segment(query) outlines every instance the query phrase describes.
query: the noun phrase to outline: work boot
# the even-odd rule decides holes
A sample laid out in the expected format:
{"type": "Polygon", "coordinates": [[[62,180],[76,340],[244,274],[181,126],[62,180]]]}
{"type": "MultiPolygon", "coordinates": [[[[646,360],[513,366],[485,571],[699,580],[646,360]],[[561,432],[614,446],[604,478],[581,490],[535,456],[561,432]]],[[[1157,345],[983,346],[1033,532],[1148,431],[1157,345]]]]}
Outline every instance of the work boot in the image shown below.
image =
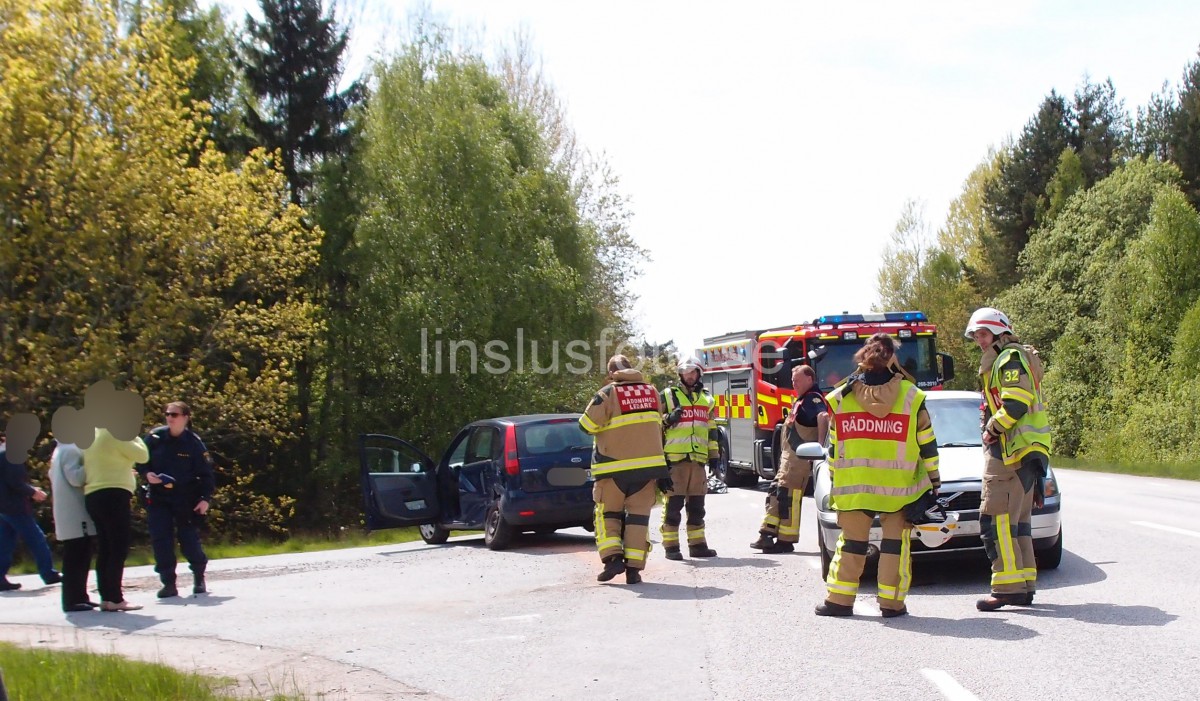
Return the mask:
{"type": "Polygon", "coordinates": [[[1028,606],[1033,605],[1034,596],[1034,592],[1027,592],[1024,596],[1023,601],[1015,605],[1028,606]]]}
{"type": "Polygon", "coordinates": [[[44,583],[47,585],[51,585],[59,583],[62,581],[62,577],[61,573],[55,570],[52,570],[49,575],[43,578],[44,583]]]}
{"type": "Polygon", "coordinates": [[[760,534],[760,537],[755,541],[750,544],[750,547],[756,549],[764,550],[774,545],[775,541],[773,536],[766,534],[760,534]]]}
{"type": "Polygon", "coordinates": [[[881,613],[884,618],[889,618],[903,616],[908,614],[906,606],[897,609],[881,608],[881,613]]]}
{"type": "Polygon", "coordinates": [[[667,560],[679,561],[684,560],[679,547],[667,547],[665,550],[665,556],[667,560]]]}
{"type": "Polygon", "coordinates": [[[1026,594],[1013,594],[993,593],[989,598],[977,600],[976,605],[977,610],[987,612],[994,611],[999,609],[1006,605],[1024,605],[1026,594]]]}
{"type": "Polygon", "coordinates": [[[762,549],[763,554],[778,554],[794,552],[794,543],[783,541],[776,541],[775,543],[762,549]]]}
{"type": "Polygon", "coordinates": [[[818,616],[825,616],[844,617],[853,615],[853,605],[844,605],[833,603],[827,601],[814,608],[814,613],[818,616]]]}
{"type": "Polygon", "coordinates": [[[640,583],[643,581],[639,569],[630,567],[625,570],[626,583],[631,585],[640,583]]]}
{"type": "Polygon", "coordinates": [[[178,596],[178,591],[175,582],[171,581],[172,582],[164,582],[163,586],[157,593],[157,598],[162,599],[176,597],[178,596]]]}
{"type": "Polygon", "coordinates": [[[198,572],[193,575],[194,582],[193,591],[194,595],[206,594],[207,592],[205,577],[205,572],[198,572]]]}
{"type": "Polygon", "coordinates": [[[597,581],[602,582],[606,582],[611,580],[621,573],[626,571],[626,566],[623,557],[619,555],[613,555],[604,560],[604,569],[597,577],[597,581]]]}
{"type": "Polygon", "coordinates": [[[696,558],[709,558],[717,556],[717,552],[708,547],[705,543],[701,545],[693,546],[689,546],[689,557],[696,558]]]}
{"type": "Polygon", "coordinates": [[[0,591],[12,591],[20,589],[23,585],[20,583],[15,583],[11,582],[5,578],[0,578],[0,591]]]}

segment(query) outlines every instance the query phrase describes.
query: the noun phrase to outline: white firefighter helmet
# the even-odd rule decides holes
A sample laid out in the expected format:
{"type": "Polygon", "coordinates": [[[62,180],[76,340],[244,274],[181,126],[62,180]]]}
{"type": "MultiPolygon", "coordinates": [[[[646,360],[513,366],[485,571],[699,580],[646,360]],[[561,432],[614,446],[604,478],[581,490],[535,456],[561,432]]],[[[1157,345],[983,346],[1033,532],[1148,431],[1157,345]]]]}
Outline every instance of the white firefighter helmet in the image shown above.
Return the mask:
{"type": "Polygon", "coordinates": [[[690,356],[685,359],[680,361],[677,367],[677,373],[681,375],[686,372],[694,370],[698,371],[702,376],[704,372],[704,369],[699,359],[694,356],[690,356]]]}
{"type": "Polygon", "coordinates": [[[984,307],[976,310],[971,316],[964,334],[968,338],[972,338],[976,330],[985,329],[997,336],[1006,333],[1013,333],[1010,319],[1001,311],[991,307],[984,307]]]}
{"type": "Polygon", "coordinates": [[[959,513],[954,511],[945,512],[945,519],[941,521],[934,521],[913,525],[914,532],[925,546],[929,548],[935,548],[942,545],[955,535],[959,518],[959,513]]]}

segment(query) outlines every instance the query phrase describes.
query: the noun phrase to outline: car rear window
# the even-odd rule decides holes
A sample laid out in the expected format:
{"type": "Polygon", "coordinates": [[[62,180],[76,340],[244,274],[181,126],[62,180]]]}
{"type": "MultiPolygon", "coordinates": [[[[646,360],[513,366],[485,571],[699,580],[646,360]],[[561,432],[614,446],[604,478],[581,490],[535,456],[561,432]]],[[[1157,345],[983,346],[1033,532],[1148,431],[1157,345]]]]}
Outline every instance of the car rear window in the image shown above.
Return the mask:
{"type": "Polygon", "coordinates": [[[565,420],[552,423],[542,423],[523,426],[519,426],[517,433],[519,455],[528,456],[551,454],[574,448],[591,448],[593,443],[592,438],[586,434],[575,420],[565,420]]]}

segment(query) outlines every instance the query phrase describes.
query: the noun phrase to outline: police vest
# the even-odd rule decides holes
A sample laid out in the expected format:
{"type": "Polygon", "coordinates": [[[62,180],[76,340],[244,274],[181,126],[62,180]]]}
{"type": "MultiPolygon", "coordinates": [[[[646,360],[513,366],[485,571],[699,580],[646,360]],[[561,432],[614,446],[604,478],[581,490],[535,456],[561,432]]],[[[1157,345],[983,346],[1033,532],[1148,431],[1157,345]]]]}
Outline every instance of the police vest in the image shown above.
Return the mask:
{"type": "Polygon", "coordinates": [[[666,429],[664,437],[664,451],[669,462],[678,462],[688,460],[705,464],[711,454],[717,454],[718,448],[715,436],[710,437],[711,424],[710,419],[715,403],[712,397],[705,389],[691,396],[680,387],[671,386],[664,393],[665,411],[668,415],[677,408],[682,408],[680,422],[666,429]]]}
{"type": "Polygon", "coordinates": [[[1039,452],[1049,455],[1051,448],[1051,432],[1047,411],[1042,396],[1040,378],[1034,375],[1020,344],[1011,344],[1000,351],[992,366],[991,372],[986,375],[984,393],[990,412],[994,416],[1003,409],[1003,401],[1007,395],[1028,405],[1029,409],[1010,429],[1000,434],[1000,443],[1005,464],[1012,466],[1019,465],[1023,457],[1032,452],[1039,452]],[[1005,387],[1001,385],[1003,366],[1016,358],[1034,386],[1033,393],[1019,387],[1005,387]]]}
{"type": "Polygon", "coordinates": [[[885,513],[898,512],[933,487],[920,458],[920,450],[916,439],[918,414],[926,395],[909,381],[903,380],[896,400],[886,417],[877,417],[864,408],[851,392],[841,397],[846,388],[839,388],[827,396],[833,415],[830,428],[834,451],[830,504],[838,511],[865,510],[885,513]]]}

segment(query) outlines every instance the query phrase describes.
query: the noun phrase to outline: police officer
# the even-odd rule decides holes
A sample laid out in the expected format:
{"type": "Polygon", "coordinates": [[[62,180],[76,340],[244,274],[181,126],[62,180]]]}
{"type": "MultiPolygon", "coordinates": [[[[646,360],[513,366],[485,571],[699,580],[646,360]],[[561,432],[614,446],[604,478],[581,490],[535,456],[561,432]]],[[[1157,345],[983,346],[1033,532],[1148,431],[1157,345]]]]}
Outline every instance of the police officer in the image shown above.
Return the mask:
{"type": "Polygon", "coordinates": [[[1020,343],[1007,316],[997,308],[984,307],[972,313],[965,334],[982,349],[980,376],[985,400],[982,407],[983,440],[986,450],[980,525],[981,537],[992,565],[991,596],[976,602],[979,611],[993,611],[1007,605],[1032,605],[1036,584],[1037,570],[1032,541],[1031,518],[1034,502],[1041,497],[1041,482],[1046,472],[1051,444],[1049,421],[1041,390],[1042,367],[1035,350],[1020,343]]]}
{"type": "Polygon", "coordinates": [[[166,425],[155,428],[144,438],[150,454],[150,462],[138,466],[137,470],[150,485],[147,512],[148,527],[156,563],[156,570],[163,585],[157,594],[158,598],[177,597],[175,540],[177,536],[181,550],[193,573],[193,594],[206,594],[205,572],[208,559],[201,545],[197,519],[207,514],[215,487],[211,457],[201,438],[190,428],[191,409],[185,402],[177,401],[168,404],[165,411],[166,425]]]}
{"type": "Polygon", "coordinates": [[[623,572],[628,584],[639,584],[649,550],[648,529],[651,510],[655,499],[655,482],[668,476],[663,450],[659,394],[631,364],[627,357],[617,354],[608,360],[608,382],[595,396],[579,420],[581,427],[595,438],[591,469],[595,483],[593,491],[595,506],[595,539],[604,568],[596,580],[606,583],[623,572]]]}
{"type": "Polygon", "coordinates": [[[678,366],[679,384],[667,387],[662,393],[665,430],[664,449],[670,470],[670,480],[662,485],[666,496],[661,532],[666,558],[670,560],[683,560],[679,543],[679,529],[683,509],[687,511],[687,539],[690,557],[699,558],[715,557],[717,552],[708,547],[704,530],[705,498],[707,491],[706,464],[719,456],[714,418],[715,402],[701,381],[702,367],[697,359],[689,358],[678,366]]]}
{"type": "Polygon", "coordinates": [[[937,445],[929,414],[924,406],[925,396],[898,366],[895,355],[898,342],[885,333],[875,333],[854,356],[860,369],[826,396],[830,416],[832,486],[830,499],[842,531],[826,578],[827,597],[814,611],[819,616],[851,616],[869,546],[869,534],[874,518],[878,515],[882,529],[878,573],[878,604],[885,619],[907,614],[905,599],[911,582],[910,523],[904,509],[930,492],[935,496],[940,484],[937,445]]]}
{"type": "Polygon", "coordinates": [[[828,421],[824,398],[817,387],[815,371],[809,365],[796,365],[792,371],[792,386],[798,396],[784,423],[781,439],[781,453],[779,470],[772,484],[766,500],[766,513],[760,528],[760,538],[750,546],[768,554],[789,553],[794,551],[794,544],[799,540],[801,504],[804,493],[812,474],[812,461],[799,459],[794,452],[804,442],[824,442],[828,421]]]}

